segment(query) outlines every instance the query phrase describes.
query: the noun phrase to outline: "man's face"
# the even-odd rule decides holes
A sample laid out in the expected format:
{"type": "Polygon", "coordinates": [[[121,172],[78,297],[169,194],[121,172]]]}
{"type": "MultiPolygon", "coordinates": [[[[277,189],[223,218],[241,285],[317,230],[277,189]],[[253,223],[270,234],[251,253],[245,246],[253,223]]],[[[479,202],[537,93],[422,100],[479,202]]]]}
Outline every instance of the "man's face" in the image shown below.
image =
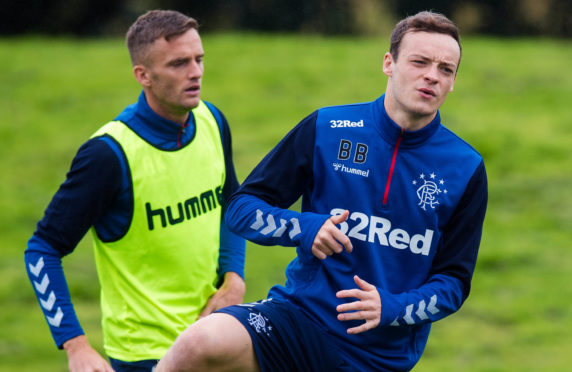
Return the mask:
{"type": "Polygon", "coordinates": [[[423,32],[408,32],[403,37],[398,54],[397,60],[389,53],[385,54],[383,71],[389,77],[385,103],[388,114],[399,124],[410,130],[418,129],[429,123],[445,100],[448,93],[452,91],[460,58],[460,48],[455,39],[446,34],[423,32]]]}
{"type": "Polygon", "coordinates": [[[187,118],[189,110],[199,105],[201,86],[201,80],[204,71],[203,60],[204,53],[200,37],[196,29],[191,29],[181,35],[174,37],[167,41],[163,38],[158,39],[150,46],[144,63],[134,67],[134,72],[138,81],[143,85],[148,103],[155,112],[164,117],[183,124],[187,118]]]}

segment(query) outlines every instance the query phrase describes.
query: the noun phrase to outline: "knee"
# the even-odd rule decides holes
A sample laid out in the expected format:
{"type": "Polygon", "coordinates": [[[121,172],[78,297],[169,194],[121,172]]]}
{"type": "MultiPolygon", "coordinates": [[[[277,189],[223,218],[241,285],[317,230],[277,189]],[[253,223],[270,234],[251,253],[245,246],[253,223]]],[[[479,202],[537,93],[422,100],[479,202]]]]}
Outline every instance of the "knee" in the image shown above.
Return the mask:
{"type": "Polygon", "coordinates": [[[208,332],[200,327],[195,327],[191,326],[178,337],[157,366],[154,372],[187,372],[204,371],[209,370],[209,361],[217,357],[213,354],[215,349],[211,347],[211,340],[208,332]]]}

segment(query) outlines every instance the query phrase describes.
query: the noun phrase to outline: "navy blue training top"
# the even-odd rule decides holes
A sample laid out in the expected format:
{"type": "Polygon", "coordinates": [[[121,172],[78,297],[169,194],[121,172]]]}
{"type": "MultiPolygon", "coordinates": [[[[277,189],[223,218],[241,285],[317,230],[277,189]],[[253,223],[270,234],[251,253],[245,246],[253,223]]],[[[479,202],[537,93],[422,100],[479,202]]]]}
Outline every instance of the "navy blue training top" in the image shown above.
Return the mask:
{"type": "Polygon", "coordinates": [[[411,132],[403,130],[386,114],[383,96],[374,101],[319,109],[300,122],[261,162],[247,178],[232,199],[225,217],[231,230],[259,244],[297,246],[297,257],[288,265],[286,285],[275,285],[267,297],[287,301],[304,313],[332,336],[333,345],[350,364],[362,371],[410,370],[418,360],[426,345],[431,323],[456,312],[468,296],[480,242],[487,201],[487,179],[482,157],[469,145],[442,125],[439,114],[424,128],[411,132]],[[336,298],[336,291],[355,288],[354,275],[375,286],[381,297],[382,311],[379,327],[350,336],[346,329],[361,325],[363,321],[338,321],[336,305],[356,300],[336,298]],[[351,240],[354,251],[331,255],[322,261],[313,256],[311,249],[315,236],[326,219],[349,210],[349,218],[338,226],[351,240]],[[302,196],[302,213],[285,209],[302,196]]]}

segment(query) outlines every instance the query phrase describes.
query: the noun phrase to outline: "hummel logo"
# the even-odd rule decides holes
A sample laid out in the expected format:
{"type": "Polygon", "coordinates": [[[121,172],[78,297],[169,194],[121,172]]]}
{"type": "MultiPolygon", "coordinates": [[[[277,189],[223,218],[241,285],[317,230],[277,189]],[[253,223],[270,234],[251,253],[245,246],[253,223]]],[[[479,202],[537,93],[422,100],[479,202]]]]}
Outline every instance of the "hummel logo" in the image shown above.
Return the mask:
{"type": "MultiPolygon", "coordinates": [[[[38,296],[39,301],[42,308],[51,313],[53,309],[57,299],[54,292],[51,290],[46,300],[43,299],[38,296]]],[[[40,283],[39,281],[33,280],[33,285],[40,295],[44,295],[47,291],[50,281],[48,274],[44,274],[40,283]]],[[[29,270],[34,277],[39,278],[40,275],[45,265],[44,262],[43,257],[40,257],[35,265],[28,263],[29,270]]],[[[52,317],[46,315],[46,319],[51,326],[59,327],[63,318],[64,314],[61,308],[57,307],[56,314],[52,317]]]]}
{"type": "Polygon", "coordinates": [[[56,300],[56,297],[53,291],[51,291],[47,300],[45,302],[44,300],[40,298],[40,302],[42,307],[48,311],[51,311],[56,300]]]}
{"type": "MultiPolygon", "coordinates": [[[[426,300],[421,300],[418,304],[418,308],[414,314],[422,321],[429,319],[429,317],[426,312],[426,311],[434,315],[441,311],[436,307],[437,301],[437,296],[433,295],[430,299],[428,306],[425,301],[426,300]]],[[[405,310],[405,315],[402,317],[406,324],[411,325],[417,323],[413,317],[413,311],[415,304],[409,304],[405,310]]],[[[394,326],[399,326],[398,317],[389,325],[394,326]]]]}
{"type": "Polygon", "coordinates": [[[29,269],[32,274],[36,277],[38,277],[40,273],[44,266],[43,256],[42,258],[41,256],[36,264],[37,265],[31,265],[33,264],[29,263],[29,269]]]}
{"type": "Polygon", "coordinates": [[[60,307],[58,307],[56,313],[53,317],[46,316],[46,318],[49,324],[55,327],[59,327],[64,314],[63,313],[60,307]]]}
{"type": "Polygon", "coordinates": [[[34,281],[34,285],[36,289],[40,294],[44,294],[45,293],[47,288],[50,283],[50,281],[47,274],[45,274],[41,282],[41,283],[34,281]]]}
{"type": "MultiPolygon", "coordinates": [[[[268,214],[266,218],[266,227],[259,231],[262,235],[267,235],[273,232],[272,237],[281,237],[287,229],[287,221],[283,219],[280,219],[280,226],[278,229],[277,227],[275,219],[272,214],[268,214]]],[[[249,227],[257,231],[263,227],[265,223],[263,216],[263,212],[259,209],[257,209],[256,221],[249,227]]],[[[291,218],[290,222],[292,225],[291,231],[289,233],[289,237],[292,239],[301,232],[299,222],[297,218],[291,218]]]]}
{"type": "Polygon", "coordinates": [[[359,168],[348,167],[340,163],[331,163],[337,173],[339,171],[346,173],[357,175],[364,177],[369,177],[369,169],[365,170],[357,169],[359,168]]]}

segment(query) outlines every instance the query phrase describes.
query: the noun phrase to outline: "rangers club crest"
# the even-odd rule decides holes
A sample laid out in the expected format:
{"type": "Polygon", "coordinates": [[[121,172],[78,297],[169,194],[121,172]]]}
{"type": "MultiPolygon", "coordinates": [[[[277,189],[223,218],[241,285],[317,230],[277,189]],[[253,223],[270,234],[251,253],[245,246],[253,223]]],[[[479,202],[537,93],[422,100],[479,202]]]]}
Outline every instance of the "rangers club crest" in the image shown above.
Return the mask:
{"type": "Polygon", "coordinates": [[[430,207],[431,209],[435,209],[436,205],[440,204],[438,197],[441,194],[447,194],[447,189],[443,187],[445,187],[445,182],[443,179],[439,179],[433,171],[428,176],[423,173],[419,174],[419,180],[416,179],[412,181],[413,186],[418,186],[417,191],[417,196],[419,200],[418,204],[423,210],[427,210],[427,207],[430,207]]]}
{"type": "Polygon", "coordinates": [[[249,312],[249,316],[247,320],[250,326],[258,333],[263,333],[270,338],[273,330],[273,326],[269,323],[269,319],[260,312],[255,311],[256,307],[272,300],[271,298],[252,303],[238,304],[237,306],[243,307],[247,308],[249,312]]]}
{"type": "Polygon", "coordinates": [[[270,326],[267,327],[267,324],[268,318],[264,317],[261,313],[257,313],[251,312],[249,315],[248,321],[251,327],[253,327],[256,331],[258,333],[264,332],[265,334],[269,335],[269,331],[273,328],[270,326]]]}

